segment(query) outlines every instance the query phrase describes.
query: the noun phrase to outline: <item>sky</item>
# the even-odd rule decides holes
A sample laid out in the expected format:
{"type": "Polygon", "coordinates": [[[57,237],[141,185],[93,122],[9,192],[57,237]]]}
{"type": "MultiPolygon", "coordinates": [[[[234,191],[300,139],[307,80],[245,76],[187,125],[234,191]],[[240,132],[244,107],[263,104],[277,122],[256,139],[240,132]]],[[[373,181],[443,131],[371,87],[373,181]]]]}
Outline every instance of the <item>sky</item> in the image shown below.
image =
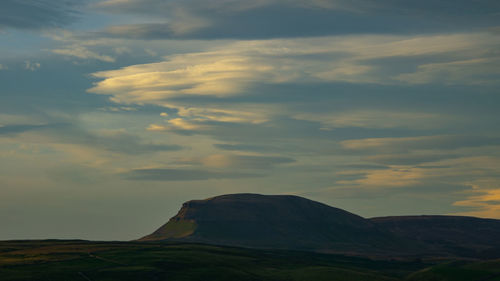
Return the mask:
{"type": "Polygon", "coordinates": [[[13,239],[75,238],[98,240],[133,240],[151,232],[175,215],[183,202],[228,193],[294,194],[335,206],[366,217],[429,214],[462,215],[500,219],[500,2],[495,0],[423,0],[419,1],[377,0],[1,0],[0,5],[0,240],[13,239]]]}

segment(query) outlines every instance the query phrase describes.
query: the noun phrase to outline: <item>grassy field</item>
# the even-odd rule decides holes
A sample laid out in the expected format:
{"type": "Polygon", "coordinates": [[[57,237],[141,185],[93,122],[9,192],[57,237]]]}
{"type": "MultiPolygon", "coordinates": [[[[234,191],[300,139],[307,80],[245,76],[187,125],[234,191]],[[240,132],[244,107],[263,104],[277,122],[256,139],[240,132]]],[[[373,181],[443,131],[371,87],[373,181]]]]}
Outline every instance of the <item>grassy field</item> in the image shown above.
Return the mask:
{"type": "Polygon", "coordinates": [[[41,280],[46,281],[69,280],[102,280],[158,280],[243,281],[247,280],[334,281],[422,280],[499,280],[500,261],[476,262],[450,262],[436,263],[416,261],[380,261],[361,258],[291,251],[259,250],[191,244],[178,244],[70,241],[9,241],[0,243],[0,280],[41,280]]]}

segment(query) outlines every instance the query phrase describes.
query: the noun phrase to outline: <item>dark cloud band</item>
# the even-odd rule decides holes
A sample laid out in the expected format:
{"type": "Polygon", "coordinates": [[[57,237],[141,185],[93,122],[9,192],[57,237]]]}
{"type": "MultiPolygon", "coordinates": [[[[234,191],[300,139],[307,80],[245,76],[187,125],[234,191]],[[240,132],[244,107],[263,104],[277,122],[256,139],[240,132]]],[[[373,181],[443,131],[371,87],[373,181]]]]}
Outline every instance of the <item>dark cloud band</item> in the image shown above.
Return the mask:
{"type": "Polygon", "coordinates": [[[232,179],[245,178],[260,177],[264,175],[259,174],[248,173],[230,172],[223,172],[203,170],[183,169],[135,169],[123,174],[123,178],[130,180],[164,181],[195,181],[217,179],[232,179]]]}
{"type": "Polygon", "coordinates": [[[288,1],[276,0],[260,1],[250,4],[245,1],[208,1],[196,0],[182,1],[172,0],[168,1],[156,0],[133,0],[131,1],[102,1],[97,7],[111,13],[139,14],[156,17],[158,22],[154,23],[114,26],[103,32],[108,36],[142,39],[211,39],[220,38],[257,39],[287,37],[302,37],[347,34],[384,33],[412,33],[448,31],[458,28],[462,30],[485,28],[500,24],[497,14],[500,10],[500,6],[497,1],[485,0],[480,1],[450,0],[436,2],[429,0],[414,2],[410,1],[374,0],[344,1],[333,0],[317,1],[288,1]]]}
{"type": "Polygon", "coordinates": [[[51,28],[64,26],[72,22],[78,17],[79,13],[76,8],[87,1],[67,0],[4,0],[0,2],[0,28],[33,29],[51,28]]]}

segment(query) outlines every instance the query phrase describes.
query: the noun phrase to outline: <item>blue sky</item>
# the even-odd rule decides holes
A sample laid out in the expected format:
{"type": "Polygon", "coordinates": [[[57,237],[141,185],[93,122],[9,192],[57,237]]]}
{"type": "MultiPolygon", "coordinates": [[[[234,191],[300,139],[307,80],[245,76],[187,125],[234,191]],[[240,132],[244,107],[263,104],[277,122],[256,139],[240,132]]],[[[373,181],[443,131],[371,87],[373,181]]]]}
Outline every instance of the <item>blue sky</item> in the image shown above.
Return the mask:
{"type": "Polygon", "coordinates": [[[227,193],[295,194],[336,206],[367,217],[412,214],[453,214],[500,218],[500,93],[500,4],[496,1],[470,1],[278,0],[243,1],[239,0],[108,0],[104,1],[46,0],[8,0],[0,2],[0,225],[0,239],[39,238],[134,239],[154,229],[176,213],[182,202],[227,193]]]}

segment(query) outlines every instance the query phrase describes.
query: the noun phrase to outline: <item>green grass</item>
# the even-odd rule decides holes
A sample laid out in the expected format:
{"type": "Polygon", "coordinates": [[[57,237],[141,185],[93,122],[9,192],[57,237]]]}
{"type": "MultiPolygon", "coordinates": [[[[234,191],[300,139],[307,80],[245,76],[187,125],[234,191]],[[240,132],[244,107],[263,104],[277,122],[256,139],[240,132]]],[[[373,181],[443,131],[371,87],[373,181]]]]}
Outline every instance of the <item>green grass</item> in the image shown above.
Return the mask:
{"type": "Polygon", "coordinates": [[[474,262],[470,261],[458,261],[448,262],[434,266],[412,274],[408,277],[408,281],[486,281],[500,281],[500,260],[492,260],[490,261],[478,261],[474,262]]]}
{"type": "Polygon", "coordinates": [[[500,280],[483,278],[496,278],[496,272],[500,273],[499,261],[450,263],[437,264],[417,261],[390,261],[293,251],[275,250],[260,250],[204,245],[172,243],[168,244],[156,243],[136,243],[69,241],[12,241],[0,243],[0,281],[38,280],[43,281],[82,280],[103,281],[120,280],[118,281],[136,280],[211,281],[209,280],[226,281],[339,281],[444,280],[500,280]]]}

